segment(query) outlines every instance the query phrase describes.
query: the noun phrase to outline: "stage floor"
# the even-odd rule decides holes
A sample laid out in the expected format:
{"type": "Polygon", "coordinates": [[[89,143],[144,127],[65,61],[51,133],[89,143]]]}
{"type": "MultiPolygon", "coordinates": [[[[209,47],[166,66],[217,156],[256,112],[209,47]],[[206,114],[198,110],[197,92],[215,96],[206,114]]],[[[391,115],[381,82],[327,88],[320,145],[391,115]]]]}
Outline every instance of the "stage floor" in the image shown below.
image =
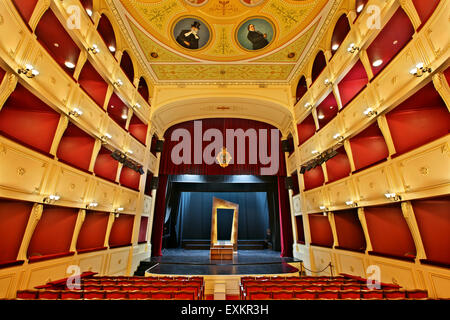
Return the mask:
{"type": "Polygon", "coordinates": [[[280,252],[269,250],[239,250],[234,256],[233,260],[210,260],[209,255],[209,250],[165,249],[162,257],[152,257],[143,261],[149,263],[149,267],[146,272],[153,274],[176,275],[249,275],[294,273],[299,271],[298,268],[292,266],[289,263],[297,264],[302,261],[292,258],[280,258],[280,252]]]}

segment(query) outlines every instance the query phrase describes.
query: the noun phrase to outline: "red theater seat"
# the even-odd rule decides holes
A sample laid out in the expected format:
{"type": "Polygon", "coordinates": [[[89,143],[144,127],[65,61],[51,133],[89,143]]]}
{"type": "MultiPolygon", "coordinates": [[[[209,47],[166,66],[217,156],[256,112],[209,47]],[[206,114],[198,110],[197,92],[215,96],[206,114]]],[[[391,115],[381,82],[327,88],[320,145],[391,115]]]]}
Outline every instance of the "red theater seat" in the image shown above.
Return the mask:
{"type": "Polygon", "coordinates": [[[348,290],[342,290],[344,291],[340,291],[340,298],[343,299],[360,299],[361,295],[360,291],[348,290]]]}
{"type": "Polygon", "coordinates": [[[395,290],[384,290],[384,297],[387,299],[405,299],[406,297],[406,293],[405,291],[397,290],[393,289],[395,290]]]}
{"type": "Polygon", "coordinates": [[[104,299],[105,297],[105,292],[101,291],[85,291],[83,295],[84,299],[104,299]]]}
{"type": "Polygon", "coordinates": [[[128,298],[133,300],[146,299],[150,296],[148,292],[142,291],[131,291],[133,292],[128,292],[128,298]]]}
{"type": "Polygon", "coordinates": [[[262,300],[271,299],[271,293],[269,292],[264,292],[258,291],[260,292],[253,292],[249,293],[248,298],[250,300],[262,300]]]}
{"type": "Polygon", "coordinates": [[[60,299],[64,300],[77,299],[82,299],[83,293],[82,291],[70,290],[72,291],[61,291],[60,295],[60,299]]]}
{"type": "Polygon", "coordinates": [[[294,297],[297,299],[304,299],[311,300],[316,299],[317,293],[314,291],[297,291],[299,292],[294,292],[294,297]]]}
{"type": "Polygon", "coordinates": [[[154,299],[170,299],[172,298],[172,294],[168,292],[160,291],[156,291],[158,292],[152,292],[151,294],[151,298],[154,299]]]}
{"type": "Polygon", "coordinates": [[[338,299],[339,297],[339,293],[338,291],[324,290],[325,291],[321,291],[317,292],[317,298],[320,299],[338,299]]]}
{"type": "Polygon", "coordinates": [[[106,299],[126,299],[127,297],[127,292],[123,291],[109,291],[107,292],[106,293],[106,299]]]}
{"type": "Polygon", "coordinates": [[[378,300],[383,299],[383,291],[381,290],[369,290],[367,291],[361,291],[361,298],[364,299],[373,299],[378,300]]]}
{"type": "Polygon", "coordinates": [[[177,291],[179,292],[174,292],[173,297],[174,299],[179,300],[194,300],[195,296],[194,292],[184,291],[177,291]]]}
{"type": "Polygon", "coordinates": [[[272,294],[272,298],[275,299],[283,300],[292,299],[294,297],[294,293],[291,291],[280,291],[276,292],[273,292],[272,294]]]}
{"type": "Polygon", "coordinates": [[[50,300],[59,299],[60,295],[60,291],[52,290],[46,290],[44,291],[39,291],[38,294],[38,298],[41,299],[46,299],[50,300]]]}
{"type": "Polygon", "coordinates": [[[407,298],[412,299],[424,299],[428,298],[428,294],[426,290],[409,290],[411,291],[407,291],[407,298]]]}
{"type": "Polygon", "coordinates": [[[38,299],[37,298],[37,291],[29,290],[23,290],[21,291],[17,291],[16,295],[17,299],[30,300],[38,299]]]}

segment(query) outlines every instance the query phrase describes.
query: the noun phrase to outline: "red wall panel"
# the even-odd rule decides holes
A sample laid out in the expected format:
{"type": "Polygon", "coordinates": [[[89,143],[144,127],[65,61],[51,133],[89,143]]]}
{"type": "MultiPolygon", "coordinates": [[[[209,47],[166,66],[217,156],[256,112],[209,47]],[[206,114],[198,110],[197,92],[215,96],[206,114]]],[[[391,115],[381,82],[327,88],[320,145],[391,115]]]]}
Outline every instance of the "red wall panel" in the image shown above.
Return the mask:
{"type": "Polygon", "coordinates": [[[389,63],[396,55],[412,38],[415,31],[409,18],[402,8],[398,8],[397,10],[385,26],[366,50],[370,61],[374,77],[389,64],[389,63]],[[379,59],[382,59],[382,64],[378,66],[373,66],[374,61],[379,59]]]}
{"type": "Polygon", "coordinates": [[[298,239],[298,243],[305,244],[304,226],[303,223],[303,218],[300,214],[300,216],[296,216],[297,231],[298,239]]]}
{"type": "Polygon", "coordinates": [[[330,92],[328,96],[317,106],[316,111],[317,109],[317,114],[319,125],[319,130],[321,129],[327,124],[337,115],[338,111],[338,107],[337,102],[333,93],[334,92],[330,92]]]}
{"type": "Polygon", "coordinates": [[[70,164],[76,167],[84,170],[88,170],[95,142],[95,139],[90,136],[71,122],[64,133],[57,150],[57,157],[65,162],[70,164]]]}
{"type": "Polygon", "coordinates": [[[312,82],[310,86],[311,86],[320,75],[323,70],[325,69],[326,65],[326,59],[324,54],[323,51],[319,51],[317,54],[313,63],[311,78],[312,82]]]}
{"type": "Polygon", "coordinates": [[[305,190],[309,190],[323,185],[324,181],[324,174],[321,166],[320,165],[308,171],[306,171],[303,175],[304,180],[305,190]]]}
{"type": "Polygon", "coordinates": [[[146,238],[148,226],[148,217],[143,216],[141,217],[140,226],[138,240],[139,244],[140,243],[146,242],[146,238]]]}
{"type": "Polygon", "coordinates": [[[338,50],[333,50],[333,46],[338,45],[340,46],[345,39],[347,35],[350,31],[350,27],[348,19],[346,14],[342,14],[341,16],[336,23],[333,33],[331,43],[331,47],[330,47],[332,55],[334,55],[334,53],[338,50]]]}
{"type": "Polygon", "coordinates": [[[299,81],[297,85],[296,92],[296,101],[298,101],[304,96],[307,91],[307,85],[305,76],[302,76],[299,81]]]}
{"type": "Polygon", "coordinates": [[[431,199],[417,200],[412,201],[412,205],[426,254],[428,260],[446,265],[450,265],[450,196],[431,199]]]}
{"type": "Polygon", "coordinates": [[[133,115],[130,122],[129,127],[129,131],[133,137],[134,137],[144,145],[146,145],[146,141],[148,125],[144,124],[137,116],[133,115]]]}
{"type": "Polygon", "coordinates": [[[133,85],[134,77],[134,68],[133,63],[130,56],[129,55],[126,51],[124,51],[120,62],[120,66],[122,70],[123,70],[127,77],[133,85]]]}
{"type": "Polygon", "coordinates": [[[85,219],[80,230],[76,246],[77,250],[85,250],[89,249],[102,248],[104,245],[105,237],[107,229],[108,221],[109,217],[109,213],[88,211],[86,213],[85,219]]]}
{"type": "Polygon", "coordinates": [[[376,253],[404,258],[405,257],[415,257],[416,253],[416,250],[412,236],[401,209],[400,204],[390,205],[370,207],[364,208],[365,216],[369,234],[374,253],[376,253]]]}
{"type": "Polygon", "coordinates": [[[362,169],[387,158],[389,153],[386,143],[377,123],[374,123],[356,136],[350,139],[350,143],[354,162],[356,170],[362,169]]]}
{"type": "Polygon", "coordinates": [[[116,93],[113,93],[108,104],[107,111],[109,116],[119,125],[124,129],[125,129],[127,121],[128,112],[128,108],[125,104],[119,97],[116,93]]]}
{"type": "Polygon", "coordinates": [[[76,66],[80,52],[79,48],[66,31],[65,29],[51,9],[48,9],[40,19],[35,31],[38,40],[52,56],[55,61],[70,75],[73,75],[75,68],[68,68],[65,64],[65,62],[70,62],[76,66]]]}
{"type": "Polygon", "coordinates": [[[126,245],[131,244],[131,240],[134,220],[135,216],[133,215],[121,214],[119,217],[115,219],[112,227],[109,239],[109,246],[112,247],[122,246],[126,245]]]}
{"type": "Polygon", "coordinates": [[[26,145],[46,153],[50,151],[56,129],[61,115],[52,109],[26,89],[21,84],[17,84],[15,91],[8,98],[0,112],[0,132],[12,138],[21,142],[26,145]]]}
{"type": "Polygon", "coordinates": [[[6,71],[2,68],[0,66],[0,84],[3,80],[4,76],[6,73],[6,71]]]}
{"type": "Polygon", "coordinates": [[[41,217],[32,236],[28,249],[27,257],[38,256],[42,256],[61,253],[65,253],[69,251],[75,225],[79,209],[50,206],[45,206],[41,217]]]}
{"type": "Polygon", "coordinates": [[[341,179],[348,176],[351,171],[350,163],[344,147],[340,147],[342,148],[337,149],[338,154],[329,160],[325,162],[328,178],[328,183],[341,179]]]}
{"type": "Polygon", "coordinates": [[[116,49],[116,37],[114,31],[114,29],[108,18],[103,14],[100,19],[98,25],[97,30],[100,35],[105,43],[107,47],[112,46],[116,49]]]}
{"type": "Polygon", "coordinates": [[[440,1],[441,0],[412,0],[412,1],[421,20],[421,25],[422,27],[424,23],[426,23],[433,13],[438,5],[440,1]]]}
{"type": "Polygon", "coordinates": [[[38,0],[12,0],[13,3],[17,9],[24,20],[26,22],[28,22],[31,17],[38,0]]]}
{"type": "Polygon", "coordinates": [[[450,127],[450,115],[444,102],[437,91],[435,90],[432,82],[431,82],[387,114],[386,117],[397,154],[401,154],[448,134],[450,127]]]}
{"type": "Polygon", "coordinates": [[[96,162],[94,168],[94,173],[98,176],[106,179],[114,182],[117,174],[118,165],[118,161],[114,160],[111,156],[111,151],[103,147],[99,151],[98,157],[97,155],[96,162]]]}
{"type": "Polygon", "coordinates": [[[146,80],[142,77],[141,76],[138,86],[138,91],[144,100],[148,102],[149,100],[149,89],[146,80]]]}
{"type": "Polygon", "coordinates": [[[366,248],[366,243],[364,233],[360,221],[358,217],[357,209],[350,210],[338,211],[334,213],[334,219],[336,227],[336,231],[338,239],[338,243],[340,248],[345,249],[356,251],[364,251],[366,248]]]}
{"type": "Polygon", "coordinates": [[[305,142],[316,133],[316,128],[313,116],[310,114],[309,116],[304,119],[301,123],[297,124],[298,134],[299,145],[303,144],[305,142]]]}
{"type": "Polygon", "coordinates": [[[140,174],[132,169],[125,166],[123,166],[121,172],[119,181],[121,185],[131,188],[135,190],[139,190],[140,174]]]}
{"type": "Polygon", "coordinates": [[[1,237],[0,246],[0,264],[16,260],[29,218],[34,203],[10,200],[0,199],[0,233],[1,237]]]}
{"type": "Polygon", "coordinates": [[[316,245],[328,247],[332,248],[333,244],[333,237],[331,227],[329,223],[328,217],[321,214],[310,214],[308,215],[310,226],[311,240],[311,244],[316,245]]]}
{"type": "Polygon", "coordinates": [[[359,59],[358,61],[339,83],[338,86],[340,96],[342,105],[343,108],[358,95],[359,92],[367,85],[368,81],[368,77],[363,65],[359,59]]]}
{"type": "Polygon", "coordinates": [[[108,85],[88,60],[87,60],[82,69],[79,76],[78,81],[81,87],[96,103],[103,111],[104,102],[108,87],[108,85]]]}

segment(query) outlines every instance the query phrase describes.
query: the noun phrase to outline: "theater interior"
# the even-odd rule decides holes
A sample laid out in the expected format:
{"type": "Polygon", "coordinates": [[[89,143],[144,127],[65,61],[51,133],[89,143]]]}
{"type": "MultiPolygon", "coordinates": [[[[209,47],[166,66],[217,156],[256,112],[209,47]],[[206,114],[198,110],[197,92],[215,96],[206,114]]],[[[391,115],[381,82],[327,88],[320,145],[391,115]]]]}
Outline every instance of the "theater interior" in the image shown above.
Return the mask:
{"type": "Polygon", "coordinates": [[[0,300],[450,300],[450,36],[450,0],[1,0],[0,13],[0,300]]]}

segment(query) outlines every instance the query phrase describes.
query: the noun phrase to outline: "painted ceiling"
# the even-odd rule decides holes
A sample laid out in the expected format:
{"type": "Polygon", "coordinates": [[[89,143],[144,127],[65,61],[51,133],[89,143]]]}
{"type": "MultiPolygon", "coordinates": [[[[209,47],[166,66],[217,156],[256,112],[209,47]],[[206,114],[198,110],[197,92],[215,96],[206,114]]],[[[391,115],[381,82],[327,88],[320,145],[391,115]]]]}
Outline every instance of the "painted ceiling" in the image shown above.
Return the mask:
{"type": "Polygon", "coordinates": [[[161,0],[112,0],[111,2],[125,32],[145,62],[155,82],[167,83],[218,82],[285,82],[289,81],[313,44],[318,35],[324,28],[338,0],[161,0]],[[200,25],[200,47],[195,49],[186,48],[177,41],[177,34],[185,34],[192,21],[198,21],[200,25]],[[265,47],[254,50],[246,44],[249,24],[254,22],[256,29],[260,29],[267,40],[265,47]]]}

